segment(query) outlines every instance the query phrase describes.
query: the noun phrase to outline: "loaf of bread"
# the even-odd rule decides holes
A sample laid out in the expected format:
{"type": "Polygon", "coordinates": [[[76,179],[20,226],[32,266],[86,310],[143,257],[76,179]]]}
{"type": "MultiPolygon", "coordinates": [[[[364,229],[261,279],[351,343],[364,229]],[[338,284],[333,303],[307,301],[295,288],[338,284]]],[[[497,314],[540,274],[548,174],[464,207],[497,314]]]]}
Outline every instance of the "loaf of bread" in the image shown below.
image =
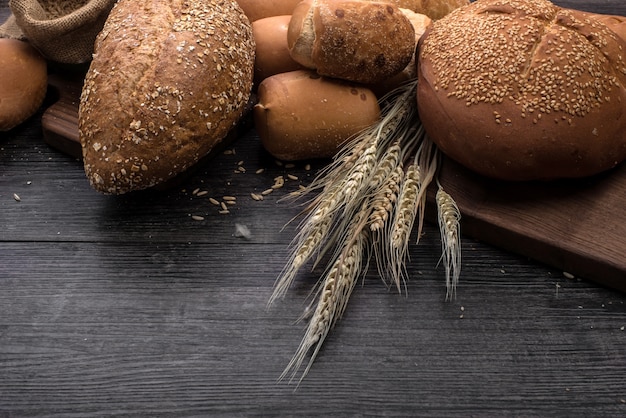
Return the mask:
{"type": "MultiPolygon", "coordinates": [[[[470,0],[386,0],[389,2],[401,8],[408,9],[414,12],[425,15],[432,19],[440,19],[454,10],[470,3],[470,0]]],[[[379,0],[365,0],[368,1],[381,1],[379,0]]]]}
{"type": "MultiPolygon", "coordinates": [[[[417,75],[416,54],[414,53],[410,61],[404,69],[395,75],[371,86],[370,87],[378,97],[381,97],[388,93],[392,90],[411,80],[415,79],[417,75]]],[[[421,37],[425,32],[428,26],[432,23],[432,19],[423,14],[417,13],[409,9],[400,8],[400,10],[407,16],[413,27],[415,34],[415,45],[416,47],[421,37]]]]}
{"type": "Polygon", "coordinates": [[[47,63],[43,56],[33,47],[29,43],[14,39],[0,38],[0,131],[7,131],[17,126],[33,115],[39,108],[44,100],[47,89],[47,63]]]}
{"type": "Polygon", "coordinates": [[[417,101],[420,117],[429,136],[445,154],[469,168],[484,175],[505,180],[525,180],[585,177],[610,169],[626,158],[626,42],[604,24],[582,12],[560,8],[546,0],[478,0],[433,23],[422,37],[419,45],[417,101]]]}
{"type": "Polygon", "coordinates": [[[290,72],[277,74],[265,79],[259,86],[257,94],[258,102],[253,111],[255,127],[265,149],[277,159],[288,161],[333,157],[347,141],[380,118],[380,109],[376,96],[366,87],[341,80],[323,77],[310,70],[298,70],[290,72]]]}
{"type": "Polygon", "coordinates": [[[84,82],[79,109],[79,132],[86,175],[95,189],[106,194],[119,194],[152,187],[185,171],[208,153],[240,119],[250,96],[252,85],[255,47],[250,22],[235,1],[205,1],[171,0],[160,2],[138,2],[131,0],[120,0],[112,10],[102,31],[96,40],[94,57],[84,82]]]}
{"type": "Polygon", "coordinates": [[[360,83],[377,83],[396,74],[406,67],[413,55],[415,47],[415,40],[414,30],[408,18],[395,6],[389,3],[377,2],[365,2],[358,0],[304,0],[294,9],[288,32],[288,44],[291,56],[305,67],[316,70],[318,74],[360,83]]]}
{"type": "Polygon", "coordinates": [[[287,15],[291,15],[295,7],[302,0],[237,0],[238,3],[251,22],[254,22],[260,19],[274,16],[287,15]]]}
{"type": "Polygon", "coordinates": [[[292,71],[305,68],[293,59],[290,54],[287,43],[287,33],[291,17],[290,15],[280,15],[263,18],[252,22],[252,28],[256,46],[255,61],[255,74],[254,79],[256,86],[264,79],[268,77],[279,73],[292,71]]]}

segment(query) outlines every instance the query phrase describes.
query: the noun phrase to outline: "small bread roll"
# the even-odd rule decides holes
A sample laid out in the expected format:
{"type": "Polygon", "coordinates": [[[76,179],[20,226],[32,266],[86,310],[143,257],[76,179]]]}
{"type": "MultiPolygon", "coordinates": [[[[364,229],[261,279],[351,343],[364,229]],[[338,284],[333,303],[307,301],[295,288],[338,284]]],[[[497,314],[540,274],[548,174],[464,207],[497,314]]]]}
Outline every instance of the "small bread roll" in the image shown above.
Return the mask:
{"type": "Polygon", "coordinates": [[[282,15],[269,17],[257,20],[252,23],[253,35],[256,43],[255,72],[254,80],[257,85],[264,79],[268,77],[279,73],[292,71],[305,68],[293,59],[290,54],[287,44],[287,33],[291,15],[282,15]]]}
{"type": "Polygon", "coordinates": [[[44,99],[47,89],[47,62],[38,51],[26,42],[12,39],[0,38],[0,131],[8,131],[32,116],[40,107],[44,99]]]}
{"type": "MultiPolygon", "coordinates": [[[[374,92],[378,97],[382,97],[387,93],[405,83],[416,78],[417,76],[416,54],[414,52],[412,59],[402,71],[397,74],[374,85],[370,86],[374,92]]],[[[417,46],[419,40],[426,30],[432,21],[428,16],[413,11],[408,9],[400,9],[407,17],[410,21],[415,31],[415,45],[417,46]]]]}
{"type": "Polygon", "coordinates": [[[358,0],[303,0],[293,12],[288,33],[288,44],[291,55],[295,60],[308,68],[316,70],[318,74],[360,83],[377,83],[398,73],[409,63],[414,53],[415,41],[414,29],[409,20],[398,7],[389,3],[377,2],[365,2],[358,0]]]}
{"type": "Polygon", "coordinates": [[[301,0],[237,0],[237,2],[251,22],[255,22],[257,20],[269,17],[283,15],[291,15],[294,9],[301,0]]]}
{"type": "MultiPolygon", "coordinates": [[[[439,19],[445,16],[454,10],[470,3],[470,0],[386,0],[401,8],[412,10],[414,12],[425,15],[432,19],[439,19]]],[[[367,1],[381,1],[379,0],[364,0],[367,1]]]]}
{"type": "Polygon", "coordinates": [[[340,80],[321,77],[311,70],[298,70],[291,72],[278,74],[265,79],[258,88],[258,102],[253,111],[255,127],[265,149],[277,159],[289,161],[319,158],[329,158],[335,155],[346,141],[365,128],[378,120],[380,116],[380,109],[375,95],[367,88],[340,80]]]}
{"type": "Polygon", "coordinates": [[[604,24],[582,12],[558,7],[546,0],[511,1],[495,0],[479,0],[433,23],[421,39],[419,49],[417,105],[423,125],[429,136],[445,154],[469,168],[490,177],[507,180],[525,180],[585,177],[610,169],[626,158],[626,42],[604,24]]]}

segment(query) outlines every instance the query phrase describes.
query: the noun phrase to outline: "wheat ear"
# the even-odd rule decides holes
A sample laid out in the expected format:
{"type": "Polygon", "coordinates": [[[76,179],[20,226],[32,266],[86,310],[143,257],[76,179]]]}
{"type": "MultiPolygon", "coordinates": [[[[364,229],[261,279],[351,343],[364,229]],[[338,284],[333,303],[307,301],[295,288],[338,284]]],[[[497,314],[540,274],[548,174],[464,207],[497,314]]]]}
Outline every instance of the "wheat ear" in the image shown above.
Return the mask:
{"type": "Polygon", "coordinates": [[[436,194],[436,200],[438,212],[438,222],[440,231],[442,246],[442,258],[445,264],[446,286],[447,290],[446,299],[449,300],[456,296],[456,287],[460,276],[461,260],[460,231],[460,221],[461,215],[457,205],[451,196],[446,192],[438,181],[438,190],[436,194]]]}
{"type": "Polygon", "coordinates": [[[294,379],[296,374],[301,368],[308,353],[313,350],[307,365],[301,376],[300,381],[304,378],[310,369],[328,334],[344,312],[359,275],[363,268],[364,253],[366,249],[368,231],[365,227],[366,211],[362,209],[353,220],[344,236],[344,242],[340,246],[341,250],[337,255],[322,280],[315,309],[312,315],[303,338],[296,352],[279,378],[283,379],[291,373],[290,381],[294,379]]]}

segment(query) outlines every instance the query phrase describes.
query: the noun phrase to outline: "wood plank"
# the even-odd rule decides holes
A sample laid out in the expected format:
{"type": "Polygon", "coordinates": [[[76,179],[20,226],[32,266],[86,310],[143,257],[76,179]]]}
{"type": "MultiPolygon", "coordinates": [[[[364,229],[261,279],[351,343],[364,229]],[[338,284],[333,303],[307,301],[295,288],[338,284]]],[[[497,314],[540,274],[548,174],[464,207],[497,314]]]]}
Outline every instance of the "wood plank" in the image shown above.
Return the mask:
{"type": "Polygon", "coordinates": [[[502,248],[528,256],[581,277],[587,278],[626,292],[626,225],[623,221],[626,217],[626,168],[624,164],[609,172],[588,179],[550,182],[530,182],[516,183],[496,181],[479,176],[447,159],[441,172],[441,181],[447,191],[456,199],[463,216],[462,229],[463,233],[502,248]]]}
{"type": "MultiPolygon", "coordinates": [[[[626,218],[626,168],[621,166],[611,172],[588,179],[571,181],[514,183],[493,181],[477,175],[446,159],[441,174],[442,184],[457,201],[463,217],[461,230],[467,235],[535,259],[578,276],[586,278],[626,292],[626,223],[619,221],[626,218]]],[[[52,80],[52,86],[58,93],[60,99],[45,111],[42,118],[43,133],[47,143],[76,157],[80,157],[77,121],[78,106],[77,99],[83,81],[56,76],[52,80]]],[[[250,120],[241,127],[233,130],[225,142],[190,171],[159,187],[161,191],[179,183],[242,135],[250,126],[250,120]]],[[[435,221],[433,214],[434,199],[432,192],[429,199],[431,220],[435,221]]]]}

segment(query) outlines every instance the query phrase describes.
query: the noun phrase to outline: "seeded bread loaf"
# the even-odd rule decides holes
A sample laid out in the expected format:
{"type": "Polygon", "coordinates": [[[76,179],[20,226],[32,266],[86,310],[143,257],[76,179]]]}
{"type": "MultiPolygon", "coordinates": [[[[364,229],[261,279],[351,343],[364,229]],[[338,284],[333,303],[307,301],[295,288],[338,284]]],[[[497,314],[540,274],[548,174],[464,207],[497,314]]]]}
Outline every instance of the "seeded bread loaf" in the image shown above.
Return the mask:
{"type": "Polygon", "coordinates": [[[419,83],[417,100],[420,116],[427,133],[443,152],[468,168],[491,177],[508,180],[524,180],[585,177],[611,168],[626,158],[626,43],[604,24],[582,12],[560,8],[546,0],[479,0],[433,23],[420,40],[418,66],[419,83]]]}
{"type": "Polygon", "coordinates": [[[85,79],[79,107],[79,132],[86,175],[95,189],[106,194],[119,194],[152,187],[181,173],[193,165],[223,139],[240,118],[248,101],[252,86],[255,47],[250,22],[234,0],[192,2],[187,0],[171,0],[159,2],[138,2],[131,0],[120,0],[113,9],[96,41],[94,57],[85,79]]]}
{"type": "Polygon", "coordinates": [[[293,59],[306,67],[317,71],[320,75],[362,83],[377,83],[399,73],[411,61],[415,48],[415,39],[414,30],[408,18],[393,4],[381,2],[365,2],[358,0],[303,0],[293,11],[288,31],[288,46],[293,59]]]}

